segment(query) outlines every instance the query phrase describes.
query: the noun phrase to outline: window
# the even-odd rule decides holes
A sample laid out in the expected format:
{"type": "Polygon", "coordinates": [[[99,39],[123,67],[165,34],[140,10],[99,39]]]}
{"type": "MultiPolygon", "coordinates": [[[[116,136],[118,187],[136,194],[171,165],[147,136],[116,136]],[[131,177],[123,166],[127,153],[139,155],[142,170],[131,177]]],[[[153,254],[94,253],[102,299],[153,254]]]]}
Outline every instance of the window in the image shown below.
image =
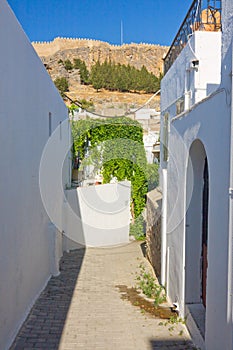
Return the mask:
{"type": "Polygon", "coordinates": [[[53,113],[49,112],[49,138],[51,136],[52,132],[52,114],[53,113]]]}
{"type": "Polygon", "coordinates": [[[183,111],[184,113],[184,99],[183,97],[179,99],[176,103],[176,115],[178,115],[182,113],[183,111]]]}

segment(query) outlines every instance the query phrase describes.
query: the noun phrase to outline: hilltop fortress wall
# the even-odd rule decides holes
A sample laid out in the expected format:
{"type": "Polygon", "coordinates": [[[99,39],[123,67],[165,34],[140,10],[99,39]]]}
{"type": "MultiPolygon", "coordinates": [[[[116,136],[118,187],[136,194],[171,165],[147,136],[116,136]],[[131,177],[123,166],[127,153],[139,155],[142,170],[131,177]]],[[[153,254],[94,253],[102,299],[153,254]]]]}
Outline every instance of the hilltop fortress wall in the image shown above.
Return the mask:
{"type": "Polygon", "coordinates": [[[32,44],[40,56],[47,56],[54,55],[57,51],[69,49],[73,49],[81,47],[87,47],[91,48],[96,47],[100,47],[98,46],[105,47],[111,49],[119,49],[121,50],[126,48],[135,47],[141,47],[145,48],[145,47],[164,48],[163,46],[145,43],[138,44],[134,43],[119,45],[110,44],[99,40],[80,38],[65,38],[57,37],[52,41],[36,42],[32,42],[32,44]]]}
{"type": "Polygon", "coordinates": [[[75,58],[83,59],[86,63],[89,69],[98,59],[101,63],[105,60],[111,60],[117,63],[128,64],[140,69],[143,64],[147,67],[147,69],[157,75],[163,70],[163,65],[162,58],[169,48],[163,46],[143,43],[137,44],[135,43],[119,45],[114,45],[98,40],[89,39],[61,38],[59,37],[50,42],[33,42],[32,44],[40,57],[46,62],[53,60],[56,56],[56,59],[70,59],[71,61],[75,58]]]}

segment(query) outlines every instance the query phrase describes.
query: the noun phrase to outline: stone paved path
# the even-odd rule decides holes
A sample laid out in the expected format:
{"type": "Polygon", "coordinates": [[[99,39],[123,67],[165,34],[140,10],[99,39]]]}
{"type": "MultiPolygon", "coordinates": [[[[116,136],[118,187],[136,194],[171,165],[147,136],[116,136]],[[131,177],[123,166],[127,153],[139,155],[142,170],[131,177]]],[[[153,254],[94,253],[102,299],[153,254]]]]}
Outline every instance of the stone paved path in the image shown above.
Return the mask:
{"type": "Polygon", "coordinates": [[[127,245],[118,247],[97,249],[91,248],[78,250],[65,254],[61,262],[61,275],[52,278],[36,303],[28,318],[21,329],[13,345],[10,350],[43,349],[49,349],[69,350],[73,349],[98,350],[176,350],[191,350],[195,349],[186,330],[183,325],[176,325],[174,331],[168,332],[168,326],[159,325],[161,320],[142,313],[139,307],[132,305],[129,301],[121,299],[121,295],[116,285],[125,285],[129,287],[135,285],[135,273],[140,263],[149,264],[143,256],[140,243],[134,242],[127,245]],[[179,335],[181,329],[183,334],[179,335]]]}

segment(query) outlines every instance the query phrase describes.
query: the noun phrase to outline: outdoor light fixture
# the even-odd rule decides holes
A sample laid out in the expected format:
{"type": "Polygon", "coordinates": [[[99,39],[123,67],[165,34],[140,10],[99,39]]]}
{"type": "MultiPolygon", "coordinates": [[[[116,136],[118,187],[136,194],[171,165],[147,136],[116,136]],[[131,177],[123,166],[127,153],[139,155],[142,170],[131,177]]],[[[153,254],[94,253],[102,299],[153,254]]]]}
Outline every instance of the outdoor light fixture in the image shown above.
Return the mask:
{"type": "Polygon", "coordinates": [[[191,68],[197,69],[199,66],[199,60],[195,59],[197,60],[192,60],[191,63],[191,68]]]}

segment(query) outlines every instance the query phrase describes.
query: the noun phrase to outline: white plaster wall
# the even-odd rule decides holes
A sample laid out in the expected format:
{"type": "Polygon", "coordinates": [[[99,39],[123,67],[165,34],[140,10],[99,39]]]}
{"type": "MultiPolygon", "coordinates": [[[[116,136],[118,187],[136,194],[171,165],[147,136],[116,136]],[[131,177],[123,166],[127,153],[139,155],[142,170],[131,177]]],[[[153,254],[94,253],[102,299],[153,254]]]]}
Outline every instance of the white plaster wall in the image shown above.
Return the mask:
{"type": "MultiPolygon", "coordinates": [[[[222,49],[222,67],[221,71],[222,75],[222,85],[226,94],[227,100],[230,107],[231,104],[231,153],[229,159],[229,164],[231,168],[229,183],[229,188],[232,188],[232,181],[233,175],[232,171],[233,163],[232,164],[233,150],[233,129],[232,125],[233,121],[232,96],[232,83],[233,51],[233,44],[232,46],[233,38],[233,2],[230,0],[222,0],[222,28],[223,32],[222,49]],[[231,93],[231,99],[229,99],[229,95],[227,95],[231,93]]],[[[227,296],[228,300],[228,309],[226,314],[226,318],[228,322],[230,328],[232,329],[232,310],[233,306],[232,301],[232,267],[233,263],[232,258],[232,233],[233,235],[232,226],[233,219],[232,202],[232,196],[229,196],[229,253],[228,260],[229,258],[228,267],[228,292],[227,296]]],[[[227,349],[233,349],[233,332],[231,332],[231,337],[228,337],[228,345],[227,349]]]]}
{"type": "Polygon", "coordinates": [[[199,65],[198,72],[196,72],[200,74],[195,74],[195,86],[196,90],[195,97],[195,102],[201,101],[204,98],[211,93],[216,90],[221,81],[221,44],[222,32],[208,32],[196,31],[195,34],[195,50],[196,56],[199,60],[199,65]]]}
{"type": "Polygon", "coordinates": [[[226,89],[226,90],[230,90],[231,89],[232,79],[232,51],[233,29],[233,2],[230,0],[222,0],[222,28],[223,34],[222,32],[223,37],[222,42],[222,65],[221,69],[222,77],[222,83],[226,89]]]}
{"type": "MultiPolygon", "coordinates": [[[[39,180],[39,168],[41,155],[45,144],[49,136],[49,112],[52,112],[52,130],[67,116],[67,110],[41,62],[5,0],[0,1],[0,42],[1,46],[0,65],[0,159],[1,165],[0,188],[1,197],[0,204],[0,235],[1,239],[0,252],[0,348],[5,349],[9,346],[28,311],[38,294],[44,287],[53,270],[55,261],[50,253],[59,242],[50,238],[49,233],[54,234],[54,229],[49,226],[49,219],[45,211],[40,197],[39,180]]],[[[64,172],[64,182],[68,180],[68,174],[64,172]]],[[[57,255],[61,254],[60,248],[57,247],[57,255]]]]}
{"type": "Polygon", "coordinates": [[[176,113],[176,107],[175,103],[179,98],[184,97],[186,91],[191,91],[190,98],[191,96],[191,105],[199,101],[216,89],[216,85],[220,85],[221,71],[221,32],[207,32],[201,31],[199,32],[195,32],[172,66],[166,74],[161,83],[161,111],[163,112],[169,108],[169,112],[173,117],[176,113]],[[186,70],[190,68],[192,60],[199,60],[199,67],[197,71],[191,69],[190,72],[186,70]]]}
{"type": "Polygon", "coordinates": [[[95,247],[102,246],[108,246],[126,243],[129,242],[130,207],[130,193],[131,189],[129,181],[119,182],[119,183],[77,188],[77,189],[66,190],[66,200],[64,204],[63,223],[63,230],[65,235],[74,242],[82,245],[95,247]]]}
{"type": "MultiPolygon", "coordinates": [[[[170,106],[184,91],[185,82],[184,71],[185,57],[188,46],[183,50],[180,56],[166,75],[162,82],[162,114],[168,111],[171,117],[171,122],[169,137],[169,164],[162,162],[162,169],[168,168],[168,187],[167,206],[168,213],[167,220],[167,244],[169,255],[169,263],[167,280],[168,284],[168,293],[173,301],[177,301],[184,312],[185,284],[192,282],[185,280],[185,236],[186,229],[194,235],[199,225],[198,218],[186,216],[186,209],[184,205],[186,195],[185,191],[187,185],[187,192],[192,192],[192,186],[187,180],[186,172],[188,163],[188,151],[194,140],[198,139],[203,143],[208,158],[209,172],[209,226],[208,249],[207,296],[206,323],[206,333],[205,344],[207,350],[232,349],[232,329],[231,282],[232,267],[231,254],[231,234],[229,224],[229,192],[230,174],[231,104],[232,82],[232,48],[233,26],[233,0],[223,0],[222,25],[223,29],[222,38],[221,82],[217,93],[209,99],[199,104],[176,119],[172,118],[176,113],[174,105],[170,106]],[[185,228],[191,222],[192,227],[185,228]]],[[[215,46],[208,47],[210,43],[207,39],[202,45],[194,50],[200,55],[209,47],[209,53],[215,46]]],[[[207,67],[205,79],[209,83],[214,65],[207,67]]],[[[189,296],[193,301],[197,296],[195,288],[189,287],[189,296]]],[[[192,246],[186,253],[189,254],[188,259],[194,260],[192,246]]],[[[196,282],[197,271],[194,271],[193,286],[196,282]]],[[[208,35],[208,33],[196,33],[197,36],[204,34],[208,35]]],[[[193,202],[201,200],[194,197],[193,202]]],[[[197,239],[193,244],[200,244],[197,239]]],[[[221,33],[211,33],[219,35],[221,33]]],[[[190,204],[195,206],[195,202],[190,204]]],[[[206,65],[208,60],[206,56],[206,65]]]]}
{"type": "MultiPolygon", "coordinates": [[[[205,148],[209,164],[209,226],[208,249],[208,275],[206,321],[206,350],[230,349],[231,326],[227,323],[227,304],[228,282],[227,276],[228,262],[228,224],[229,220],[228,213],[229,164],[230,122],[230,111],[224,90],[212,98],[199,105],[188,114],[172,122],[169,143],[170,156],[168,164],[168,191],[167,244],[170,254],[170,260],[168,281],[169,286],[168,293],[172,300],[180,304],[182,312],[184,311],[185,261],[185,224],[186,210],[184,203],[186,185],[186,174],[189,148],[195,139],[200,139],[205,148]]],[[[191,231],[195,232],[195,227],[190,227],[191,231]]],[[[189,186],[188,190],[193,191],[189,186]]]]}
{"type": "Polygon", "coordinates": [[[152,132],[154,133],[150,132],[152,133],[144,134],[143,136],[143,140],[144,146],[146,153],[147,162],[152,165],[154,156],[152,152],[153,150],[153,146],[158,139],[159,137],[158,133],[152,132]]]}
{"type": "MultiPolygon", "coordinates": [[[[222,0],[222,32],[223,37],[222,44],[222,52],[223,62],[227,55],[230,60],[231,54],[232,53],[228,50],[230,49],[232,44],[233,30],[233,2],[230,0],[222,0]]],[[[225,63],[226,65],[225,61],[222,67],[223,71],[222,74],[225,70],[226,68],[225,63]]]]}
{"type": "Polygon", "coordinates": [[[153,116],[160,114],[154,109],[146,108],[143,108],[139,109],[139,110],[135,112],[135,119],[137,120],[141,120],[150,119],[152,115],[153,116]]]}

